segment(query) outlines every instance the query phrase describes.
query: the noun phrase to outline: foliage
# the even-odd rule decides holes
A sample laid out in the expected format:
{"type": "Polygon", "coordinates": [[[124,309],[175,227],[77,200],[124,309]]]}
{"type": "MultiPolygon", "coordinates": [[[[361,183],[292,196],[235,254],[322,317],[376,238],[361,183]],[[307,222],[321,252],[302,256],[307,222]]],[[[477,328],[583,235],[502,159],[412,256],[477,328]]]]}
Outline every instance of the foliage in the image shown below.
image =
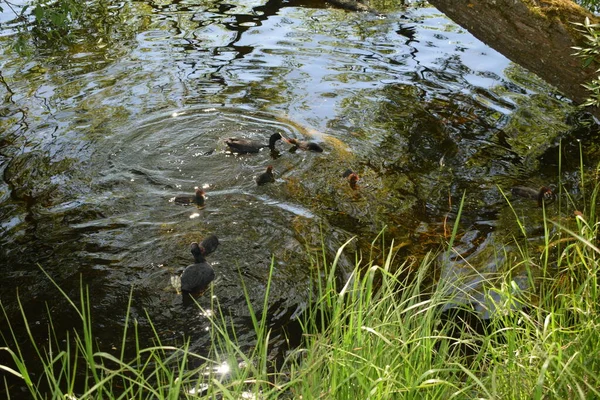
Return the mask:
{"type": "Polygon", "coordinates": [[[36,0],[30,5],[25,5],[19,11],[9,2],[5,0],[6,5],[15,15],[16,19],[22,21],[29,22],[30,27],[30,31],[36,39],[40,41],[57,42],[63,42],[68,40],[70,31],[77,19],[81,17],[86,3],[75,0],[62,0],[56,1],[40,0],[36,0]],[[29,17],[30,14],[34,17],[32,21],[29,17]]]}
{"type": "MultiPolygon", "coordinates": [[[[574,229],[560,225],[560,232],[569,234],[568,243],[559,254],[559,267],[554,267],[547,253],[542,254],[539,271],[529,271],[530,276],[541,275],[530,294],[520,290],[511,277],[512,267],[503,277],[500,285],[490,282],[486,298],[493,306],[494,311],[488,320],[479,319],[468,307],[449,313],[443,307],[452,300],[443,295],[448,289],[438,285],[432,293],[422,292],[421,278],[431,273],[432,258],[425,258],[414,280],[407,279],[404,267],[394,273],[392,253],[381,267],[370,264],[367,273],[359,280],[357,271],[341,290],[322,294],[323,303],[319,310],[327,309],[329,323],[321,333],[307,336],[307,348],[302,349],[302,361],[291,370],[293,398],[440,398],[597,398],[600,381],[598,377],[600,348],[594,338],[600,325],[598,310],[598,250],[593,243],[598,233],[598,224],[594,205],[597,197],[597,188],[592,195],[585,215],[577,214],[574,229]]],[[[514,264],[535,265],[524,248],[522,261],[514,264]]],[[[558,246],[548,238],[545,250],[552,251],[558,246]]],[[[306,323],[309,327],[315,313],[310,313],[306,323]]],[[[447,251],[453,248],[451,239],[447,251]]]]}
{"type": "MultiPolygon", "coordinates": [[[[37,360],[24,360],[21,341],[15,336],[12,323],[8,321],[14,346],[0,348],[1,352],[9,353],[14,365],[0,365],[0,369],[22,380],[27,388],[32,399],[99,399],[136,398],[140,399],[195,398],[201,393],[224,393],[237,399],[246,387],[244,383],[249,376],[266,378],[267,346],[269,334],[266,328],[266,315],[259,317],[251,310],[257,341],[255,351],[248,357],[235,343],[235,336],[231,336],[225,313],[220,310],[218,303],[213,306],[220,311],[215,316],[202,310],[212,320],[213,360],[189,351],[189,341],[178,347],[163,345],[159,334],[152,325],[156,346],[143,348],[140,344],[137,320],[131,320],[131,294],[129,299],[120,348],[102,349],[96,341],[92,322],[91,305],[88,289],[82,286],[79,304],[71,300],[66,293],[56,286],[77,313],[81,327],[75,332],[68,333],[63,341],[51,322],[48,328],[47,346],[38,345],[31,332],[27,316],[22,312],[23,321],[27,328],[29,342],[38,356],[37,360]],[[39,360],[42,364],[41,375],[35,372],[39,360]],[[134,349],[134,355],[129,357],[124,349],[134,349]],[[228,383],[222,380],[234,376],[228,383]],[[239,364],[235,362],[236,358],[244,361],[239,364]],[[188,368],[192,363],[201,366],[188,368]]],[[[269,384],[266,380],[257,384],[261,389],[269,384]]],[[[265,303],[270,295],[268,286],[265,295],[265,303]]],[[[5,318],[7,312],[2,308],[5,318]]]]}
{"type": "MultiPolygon", "coordinates": [[[[325,248],[313,262],[316,275],[314,292],[299,320],[303,328],[305,342],[287,354],[282,366],[276,369],[269,356],[270,332],[266,313],[254,309],[242,281],[255,337],[254,348],[243,350],[236,343],[236,333],[216,299],[211,306],[213,313],[200,310],[210,320],[213,348],[208,357],[190,352],[189,341],[178,347],[162,345],[160,336],[155,329],[155,346],[142,348],[138,339],[137,321],[126,318],[119,352],[101,349],[94,339],[90,302],[86,289],[82,287],[78,305],[68,300],[80,317],[81,328],[61,341],[50,323],[47,345],[38,345],[28,330],[30,341],[42,363],[43,372],[38,375],[31,373],[38,360],[24,360],[18,338],[12,337],[14,345],[0,349],[12,356],[13,364],[0,367],[23,381],[34,399],[49,398],[160,398],[266,398],[388,399],[393,398],[436,399],[461,398],[599,398],[600,391],[600,345],[596,339],[600,324],[598,280],[600,253],[597,243],[600,225],[596,208],[600,187],[597,183],[590,192],[586,190],[587,202],[574,218],[558,222],[546,219],[546,226],[557,225],[559,236],[550,237],[550,229],[546,229],[546,243],[540,257],[533,256],[527,240],[521,241],[521,260],[514,260],[515,268],[524,264],[535,283],[529,291],[519,289],[511,277],[512,268],[505,272],[498,283],[489,282],[485,300],[493,305],[489,318],[483,319],[469,307],[447,308],[451,300],[449,286],[461,283],[425,284],[436,266],[436,262],[454,251],[454,238],[458,231],[458,219],[441,258],[429,253],[417,267],[408,260],[399,265],[392,249],[379,266],[373,259],[357,258],[353,272],[339,283],[337,264],[350,240],[340,248],[332,262],[327,262],[325,248]],[[133,357],[124,355],[126,346],[136,349],[133,357]]],[[[276,262],[272,264],[261,310],[268,310],[270,283],[276,262]]],[[[581,169],[582,188],[587,188],[581,169]]],[[[23,313],[24,324],[29,327],[27,316],[23,313]]]]}
{"type": "Polygon", "coordinates": [[[600,1],[596,0],[576,0],[575,2],[582,6],[583,7],[588,9],[593,12],[597,12],[600,11],[600,1]]]}
{"type": "MultiPolygon", "coordinates": [[[[595,62],[599,62],[598,56],[600,53],[600,24],[592,24],[587,16],[584,23],[574,23],[582,33],[587,42],[585,47],[572,47],[576,51],[575,55],[579,57],[583,58],[585,68],[595,62]]],[[[600,106],[600,75],[599,78],[595,79],[588,83],[583,85],[590,92],[590,96],[582,106],[600,106]]],[[[600,72],[599,68],[596,72],[600,72]]]]}
{"type": "Polygon", "coordinates": [[[119,17],[119,12],[126,4],[114,5],[112,0],[95,0],[91,1],[65,0],[33,0],[31,4],[18,8],[6,0],[0,0],[0,4],[5,3],[15,16],[17,33],[13,48],[21,54],[27,55],[36,50],[62,50],[66,47],[88,42],[88,45],[97,45],[115,40],[114,30],[120,31],[126,29],[119,17]]]}

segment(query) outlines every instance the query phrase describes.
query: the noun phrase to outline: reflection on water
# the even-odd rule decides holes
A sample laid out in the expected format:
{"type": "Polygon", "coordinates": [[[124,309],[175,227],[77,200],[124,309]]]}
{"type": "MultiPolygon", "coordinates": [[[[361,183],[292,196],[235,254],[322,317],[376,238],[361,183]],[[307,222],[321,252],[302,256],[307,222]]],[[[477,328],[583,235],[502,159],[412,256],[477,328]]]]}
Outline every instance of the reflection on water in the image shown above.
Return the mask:
{"type": "MultiPolygon", "coordinates": [[[[81,282],[89,287],[100,345],[110,345],[125,319],[125,305],[133,284],[133,317],[138,320],[144,340],[151,336],[148,316],[168,341],[179,342],[184,334],[192,337],[192,350],[205,352],[210,343],[207,315],[183,310],[174,279],[192,260],[188,244],[215,233],[222,244],[210,259],[217,276],[211,292],[198,300],[204,310],[211,310],[215,298],[238,329],[241,343],[252,343],[251,323],[240,282],[241,277],[257,310],[268,312],[276,346],[286,341],[279,330],[305,303],[316,271],[311,270],[312,255],[322,251],[330,258],[341,244],[356,234],[359,239],[355,249],[366,251],[376,234],[387,225],[386,238],[402,248],[399,258],[438,248],[456,215],[462,194],[466,191],[458,250],[463,258],[439,260],[444,280],[462,279],[473,289],[502,266],[493,249],[514,233],[515,223],[502,194],[515,185],[539,186],[557,183],[560,139],[565,153],[561,183],[577,197],[579,138],[590,166],[600,159],[594,140],[599,136],[596,122],[577,111],[541,81],[515,66],[428,6],[389,10],[385,18],[319,6],[311,1],[271,2],[220,2],[139,2],[111,9],[111,16],[119,15],[132,23],[118,25],[110,39],[69,46],[67,52],[45,47],[38,55],[20,56],[10,48],[13,38],[24,38],[17,21],[2,13],[2,20],[11,20],[0,36],[3,105],[0,117],[0,190],[1,298],[10,318],[17,318],[16,288],[28,313],[43,326],[48,317],[42,311],[47,300],[55,326],[72,326],[73,316],[38,267],[38,263],[70,295],[77,298],[81,282]],[[279,140],[274,158],[267,149],[251,155],[230,155],[223,141],[232,135],[266,142],[275,131],[286,137],[319,142],[325,152],[289,152],[290,145],[279,140]],[[206,192],[205,207],[181,206],[169,201],[177,194],[192,194],[197,186],[206,192]],[[260,310],[272,260],[275,264],[269,310],[260,310]],[[254,178],[272,164],[276,182],[258,187],[254,178]],[[342,174],[350,168],[361,178],[355,191],[342,174]]],[[[532,237],[540,236],[541,212],[530,203],[516,202],[517,213],[523,216],[532,237]]],[[[351,266],[355,255],[346,254],[339,265],[351,266]]]]}

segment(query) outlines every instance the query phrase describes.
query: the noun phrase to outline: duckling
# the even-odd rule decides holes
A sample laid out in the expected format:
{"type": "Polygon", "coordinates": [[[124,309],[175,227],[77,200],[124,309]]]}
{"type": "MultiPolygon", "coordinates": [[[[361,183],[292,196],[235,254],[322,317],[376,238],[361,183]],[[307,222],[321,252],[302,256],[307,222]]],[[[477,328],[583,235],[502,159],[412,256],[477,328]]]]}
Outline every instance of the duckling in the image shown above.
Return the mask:
{"type": "Polygon", "coordinates": [[[529,187],[521,186],[516,186],[511,189],[511,193],[514,195],[535,200],[537,199],[538,207],[542,207],[544,205],[548,205],[555,201],[556,195],[550,187],[543,186],[538,190],[529,187]]]}
{"type": "Polygon", "coordinates": [[[203,190],[196,188],[194,196],[188,195],[183,195],[177,196],[172,200],[177,204],[186,205],[195,204],[200,207],[204,206],[205,202],[205,193],[203,190]]]}
{"type": "Polygon", "coordinates": [[[260,174],[256,179],[256,182],[258,186],[262,185],[276,181],[273,173],[273,168],[270,164],[264,173],[260,174]]]}
{"type": "Polygon", "coordinates": [[[214,252],[218,246],[219,245],[219,241],[216,235],[211,235],[206,238],[200,242],[199,246],[201,251],[202,256],[206,256],[214,252]]]}
{"type": "Polygon", "coordinates": [[[358,174],[354,173],[351,169],[347,169],[342,175],[342,177],[346,178],[349,182],[350,187],[354,190],[358,189],[357,184],[359,178],[358,174]]]}
{"type": "Polygon", "coordinates": [[[302,141],[292,138],[288,139],[287,138],[283,138],[283,140],[290,144],[295,145],[289,150],[293,152],[297,149],[308,151],[312,151],[320,153],[323,152],[323,148],[321,146],[314,142],[302,141]]]}

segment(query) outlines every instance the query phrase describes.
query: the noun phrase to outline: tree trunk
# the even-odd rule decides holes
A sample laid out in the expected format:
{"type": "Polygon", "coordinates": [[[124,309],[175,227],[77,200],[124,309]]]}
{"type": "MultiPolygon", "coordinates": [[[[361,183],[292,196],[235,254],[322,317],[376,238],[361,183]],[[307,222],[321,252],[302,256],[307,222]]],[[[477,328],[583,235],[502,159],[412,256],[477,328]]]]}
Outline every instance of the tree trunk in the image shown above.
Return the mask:
{"type": "Polygon", "coordinates": [[[597,65],[584,68],[582,59],[574,56],[572,46],[580,46],[585,43],[582,33],[578,32],[572,22],[582,23],[587,15],[593,23],[598,19],[571,1],[567,0],[427,0],[433,5],[480,40],[504,55],[512,61],[526,68],[557,88],[566,96],[580,105],[590,94],[581,85],[598,76],[597,65]]]}

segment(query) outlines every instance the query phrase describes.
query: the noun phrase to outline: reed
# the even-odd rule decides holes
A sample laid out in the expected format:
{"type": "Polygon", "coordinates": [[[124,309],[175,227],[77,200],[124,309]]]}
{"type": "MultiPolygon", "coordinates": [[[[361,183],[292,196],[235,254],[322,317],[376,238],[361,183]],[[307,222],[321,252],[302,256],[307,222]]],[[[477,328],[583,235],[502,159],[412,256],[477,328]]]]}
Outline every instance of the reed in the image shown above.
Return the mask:
{"type": "MultiPolygon", "coordinates": [[[[261,310],[254,309],[240,275],[255,336],[253,348],[243,348],[238,344],[235,328],[214,297],[210,315],[212,347],[209,355],[191,353],[188,342],[180,346],[165,346],[155,330],[155,346],[143,347],[138,338],[136,321],[128,318],[122,333],[121,348],[125,348],[127,337],[134,336],[134,355],[106,353],[95,344],[88,291],[82,284],[78,303],[68,300],[79,317],[80,328],[60,340],[51,322],[48,327],[48,340],[45,346],[38,345],[27,327],[28,336],[39,360],[26,360],[13,332],[12,345],[0,349],[11,356],[13,364],[0,366],[2,370],[21,379],[33,399],[130,399],[213,398],[368,399],[567,398],[600,398],[600,342],[596,339],[600,327],[598,277],[598,226],[596,206],[600,188],[587,191],[588,201],[573,217],[554,220],[545,215],[546,237],[543,250],[535,255],[525,238],[517,247],[520,259],[515,264],[528,269],[532,289],[521,290],[512,279],[514,264],[487,286],[486,300],[494,304],[494,311],[486,320],[469,310],[460,308],[450,313],[443,307],[450,302],[448,283],[431,285],[429,277],[439,267],[435,263],[452,253],[458,219],[452,236],[440,254],[427,254],[420,262],[397,259],[391,242],[379,266],[371,253],[366,260],[357,255],[354,270],[342,280],[337,262],[353,238],[341,246],[332,261],[324,252],[313,258],[314,286],[308,305],[299,318],[304,334],[302,344],[288,353],[282,365],[275,366],[270,357],[270,332],[265,312],[268,308],[273,262],[261,310]],[[34,364],[41,362],[42,374],[31,374],[34,364]],[[189,368],[191,359],[200,367],[189,368]]],[[[23,323],[29,327],[27,316],[22,312],[23,323]]]]}

